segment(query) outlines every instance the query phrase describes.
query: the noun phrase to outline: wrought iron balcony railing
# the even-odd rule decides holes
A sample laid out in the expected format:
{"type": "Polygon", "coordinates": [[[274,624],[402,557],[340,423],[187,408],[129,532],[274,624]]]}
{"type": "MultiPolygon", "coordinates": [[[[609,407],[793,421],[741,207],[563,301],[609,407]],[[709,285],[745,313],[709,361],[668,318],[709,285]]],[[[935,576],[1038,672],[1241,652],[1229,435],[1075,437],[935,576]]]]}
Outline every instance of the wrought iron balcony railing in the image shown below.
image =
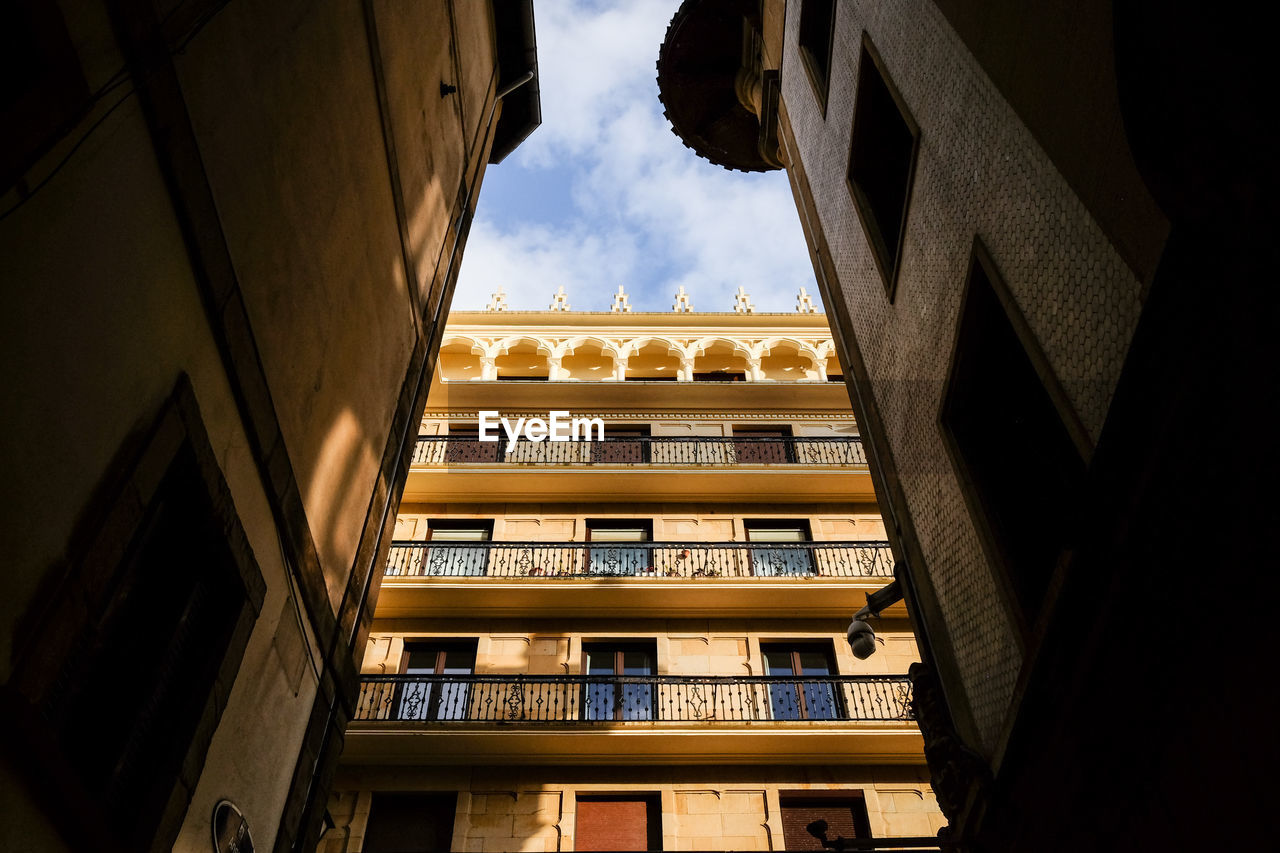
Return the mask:
{"type": "Polygon", "coordinates": [[[820,676],[778,677],[695,676],[377,675],[363,677],[354,720],[435,723],[561,723],[584,724],[615,723],[689,723],[893,721],[912,720],[910,679],[906,676],[820,676]]]}
{"type": "Polygon", "coordinates": [[[481,442],[473,435],[447,435],[443,436],[419,436],[412,461],[416,465],[442,466],[484,463],[505,463],[535,465],[737,465],[782,464],[825,466],[866,465],[866,458],[860,437],[695,437],[605,436],[603,441],[582,442],[518,441],[509,453],[506,441],[481,442]]]}
{"type": "Polygon", "coordinates": [[[594,578],[605,577],[659,578],[769,578],[792,577],[887,578],[893,576],[893,558],[888,543],[879,541],[780,543],[744,542],[721,543],[687,542],[567,543],[531,542],[426,542],[396,541],[390,547],[386,577],[594,578]]]}

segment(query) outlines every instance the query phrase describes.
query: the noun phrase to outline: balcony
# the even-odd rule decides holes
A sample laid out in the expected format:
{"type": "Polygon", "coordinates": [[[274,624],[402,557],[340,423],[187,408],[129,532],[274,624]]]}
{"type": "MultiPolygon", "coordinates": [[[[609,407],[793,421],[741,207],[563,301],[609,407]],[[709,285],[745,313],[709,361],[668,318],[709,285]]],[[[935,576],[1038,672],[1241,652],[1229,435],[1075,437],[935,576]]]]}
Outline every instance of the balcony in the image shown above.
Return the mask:
{"type": "Polygon", "coordinates": [[[770,502],[802,496],[809,501],[875,500],[861,438],[848,436],[814,437],[774,437],[606,436],[603,441],[583,442],[518,441],[508,452],[506,440],[483,442],[470,435],[420,436],[415,446],[404,501],[473,500],[533,501],[579,499],[614,501],[672,499],[671,470],[682,470],[677,493],[686,500],[733,498],[738,501],[770,502]]]}
{"type": "Polygon", "coordinates": [[[389,675],[363,677],[354,720],[445,724],[474,722],[587,724],[604,723],[746,723],[894,721],[911,721],[911,682],[907,676],[813,676],[801,678],[766,676],[685,676],[389,675]]]}
{"type": "MultiPolygon", "coordinates": [[[[894,561],[886,541],[784,543],[748,542],[629,542],[625,543],[489,542],[400,542],[391,545],[379,600],[379,618],[467,616],[496,618],[590,616],[605,612],[613,616],[748,617],[765,613],[778,617],[844,618],[865,604],[865,597],[893,577],[894,561]],[[643,586],[644,595],[635,595],[638,584],[643,586]]],[[[906,618],[902,605],[896,605],[884,614],[889,618],[906,618]]]]}
{"type": "Polygon", "coordinates": [[[893,557],[887,542],[816,542],[792,543],[734,542],[725,543],[681,542],[575,543],[521,542],[392,542],[385,577],[590,578],[784,578],[807,577],[850,578],[893,578],[893,557]]]}
{"type": "Polygon", "coordinates": [[[668,466],[781,465],[846,466],[867,464],[865,453],[859,437],[733,437],[605,436],[603,440],[576,442],[534,442],[522,439],[508,452],[506,440],[483,442],[471,436],[447,436],[419,436],[412,461],[414,465],[438,466],[498,463],[525,465],[645,465],[668,466]]]}
{"type": "Polygon", "coordinates": [[[729,763],[912,763],[922,747],[911,709],[912,685],[906,676],[739,677],[735,676],[365,675],[347,743],[347,758],[370,763],[470,763],[500,756],[504,763],[729,763]]]}

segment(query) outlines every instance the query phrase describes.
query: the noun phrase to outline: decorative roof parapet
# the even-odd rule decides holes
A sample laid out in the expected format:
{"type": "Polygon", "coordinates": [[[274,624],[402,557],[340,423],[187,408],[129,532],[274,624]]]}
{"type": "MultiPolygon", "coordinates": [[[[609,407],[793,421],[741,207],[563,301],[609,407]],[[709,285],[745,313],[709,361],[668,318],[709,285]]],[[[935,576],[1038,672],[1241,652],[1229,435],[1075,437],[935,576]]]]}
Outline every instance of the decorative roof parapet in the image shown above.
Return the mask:
{"type": "Polygon", "coordinates": [[[810,314],[817,313],[815,305],[813,303],[811,295],[807,293],[806,288],[801,287],[797,295],[796,312],[804,314],[810,314]]]}
{"type": "Polygon", "coordinates": [[[628,301],[628,297],[625,293],[623,285],[618,285],[617,292],[614,296],[610,311],[616,313],[628,313],[632,312],[632,307],[628,301]]]}
{"type": "Polygon", "coordinates": [[[745,287],[739,286],[735,295],[735,304],[733,309],[735,313],[744,314],[753,314],[755,311],[755,307],[750,301],[749,295],[745,291],[745,287]]]}
{"type": "Polygon", "coordinates": [[[683,313],[690,313],[694,311],[690,299],[683,286],[679,286],[672,309],[674,312],[683,313]]]}
{"type": "Polygon", "coordinates": [[[549,310],[556,311],[569,311],[570,307],[567,301],[567,296],[563,285],[560,285],[553,296],[553,301],[549,306],[549,310]]]}
{"type": "Polygon", "coordinates": [[[497,312],[507,311],[509,307],[506,301],[506,294],[503,286],[499,285],[496,291],[491,294],[491,302],[486,306],[486,310],[497,312]]]}

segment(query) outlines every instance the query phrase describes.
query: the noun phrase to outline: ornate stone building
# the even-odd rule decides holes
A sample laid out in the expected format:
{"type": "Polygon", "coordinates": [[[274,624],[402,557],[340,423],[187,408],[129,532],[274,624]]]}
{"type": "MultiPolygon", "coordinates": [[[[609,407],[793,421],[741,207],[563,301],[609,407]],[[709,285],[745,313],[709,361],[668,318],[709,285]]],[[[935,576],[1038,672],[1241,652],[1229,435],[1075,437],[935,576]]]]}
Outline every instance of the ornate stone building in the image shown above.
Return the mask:
{"type": "MultiPolygon", "coordinates": [[[[1227,777],[1261,792],[1280,754],[1272,720],[1279,710],[1272,678],[1257,671],[1278,640],[1268,604],[1276,594],[1274,537],[1268,536],[1276,455],[1264,424],[1278,401],[1275,299],[1255,283],[1274,277],[1275,241],[1261,223],[1275,218],[1276,162],[1265,143],[1263,38],[1201,8],[1148,3],[864,2],[860,0],[686,0],[675,13],[657,59],[660,95],[678,138],[710,162],[743,171],[786,168],[866,447],[924,662],[914,679],[937,797],[963,842],[991,850],[1157,849],[1210,830],[1221,847],[1270,844],[1259,822],[1205,814],[1227,777]],[[1223,584],[1213,599],[1232,604],[1219,636],[1185,592],[1202,584],[1223,584]],[[1189,540],[1204,530],[1212,558],[1189,540]]],[[[1246,814],[1266,805],[1247,794],[1246,814]]]]}
{"type": "Polygon", "coordinates": [[[636,313],[487,311],[450,315],[363,661],[361,695],[328,810],[335,824],[319,848],[322,853],[513,850],[735,850],[818,849],[853,838],[922,837],[924,850],[943,822],[926,780],[906,672],[919,658],[900,603],[876,620],[876,653],[859,661],[844,636],[851,615],[892,579],[891,558],[860,439],[822,314],[636,313]],[[557,409],[603,423],[592,442],[479,441],[481,412],[546,419],[557,409]]]}
{"type": "Polygon", "coordinates": [[[0,108],[0,353],[3,424],[0,428],[0,535],[5,561],[0,591],[0,849],[31,851],[312,851],[323,822],[328,786],[355,703],[376,574],[384,563],[452,288],[486,166],[510,152],[540,121],[532,11],[530,2],[148,2],[144,0],[14,0],[0,11],[6,72],[0,108]]]}

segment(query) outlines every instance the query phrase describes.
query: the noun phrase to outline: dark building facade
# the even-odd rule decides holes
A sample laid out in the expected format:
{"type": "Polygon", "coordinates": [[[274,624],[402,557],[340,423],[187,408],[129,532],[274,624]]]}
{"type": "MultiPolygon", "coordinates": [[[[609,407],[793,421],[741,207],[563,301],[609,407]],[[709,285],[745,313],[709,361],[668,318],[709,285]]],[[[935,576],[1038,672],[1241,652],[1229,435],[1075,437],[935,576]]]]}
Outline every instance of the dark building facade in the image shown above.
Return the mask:
{"type": "Polygon", "coordinates": [[[173,2],[17,0],[0,12],[5,77],[0,112],[0,257],[3,390],[0,615],[0,848],[8,850],[209,850],[290,850],[314,850],[357,687],[358,666],[447,310],[485,168],[514,149],[540,122],[532,7],[530,2],[173,2]]]}
{"type": "Polygon", "coordinates": [[[1274,213],[1275,163],[1264,151],[1262,46],[1214,16],[1145,3],[1022,4],[689,0],[675,13],[658,59],[660,93],[677,137],[712,163],[748,171],[787,169],[873,470],[924,662],[915,672],[917,704],[938,799],[960,841],[986,850],[1153,849],[1208,831],[1217,845],[1266,843],[1258,816],[1276,754],[1277,687],[1261,670],[1278,641],[1268,602],[1274,599],[1276,548],[1268,530],[1276,456],[1265,425],[1277,402],[1274,298],[1263,283],[1273,276],[1275,249],[1262,224],[1274,213]],[[1205,814],[1228,787],[1242,791],[1229,818],[1205,814]]]}

